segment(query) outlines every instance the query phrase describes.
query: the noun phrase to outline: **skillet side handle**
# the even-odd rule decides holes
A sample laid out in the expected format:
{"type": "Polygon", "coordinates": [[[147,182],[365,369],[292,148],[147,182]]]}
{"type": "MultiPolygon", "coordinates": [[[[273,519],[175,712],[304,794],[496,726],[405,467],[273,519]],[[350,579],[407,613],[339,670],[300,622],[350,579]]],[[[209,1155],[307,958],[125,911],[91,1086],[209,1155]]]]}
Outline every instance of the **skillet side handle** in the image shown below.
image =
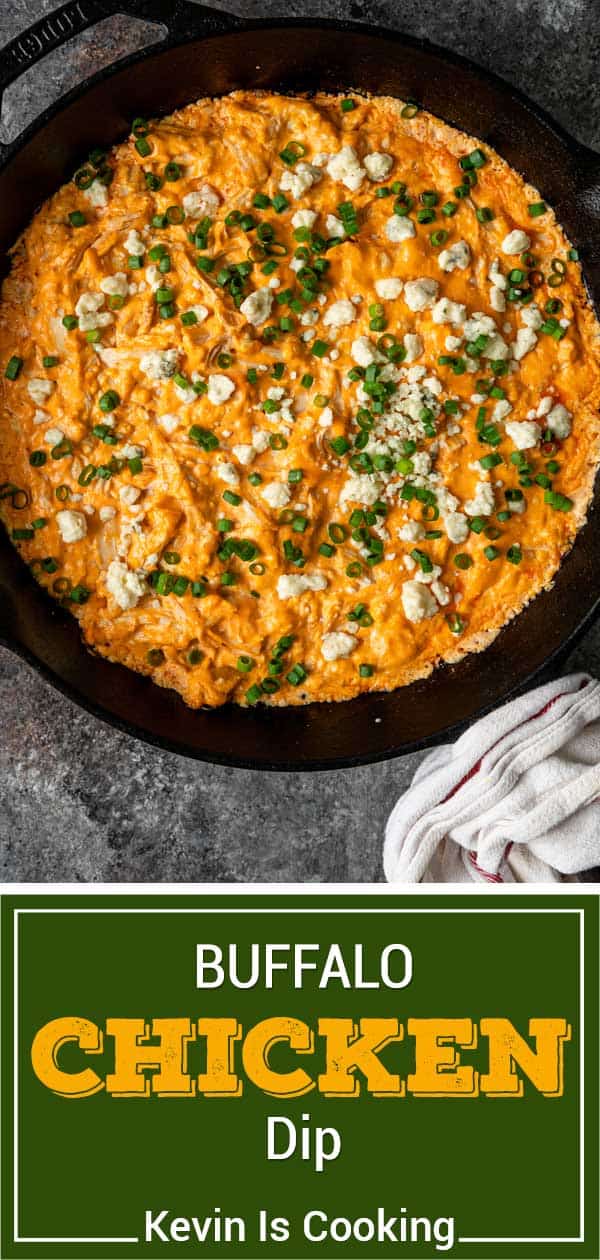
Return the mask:
{"type": "Polygon", "coordinates": [[[221,33],[234,28],[240,22],[234,15],[214,10],[190,0],[68,0],[51,13],[42,18],[10,41],[0,53],[0,110],[4,90],[28,69],[75,36],[108,17],[119,14],[159,24],[166,29],[166,42],[176,43],[183,39],[211,33],[221,33]]]}

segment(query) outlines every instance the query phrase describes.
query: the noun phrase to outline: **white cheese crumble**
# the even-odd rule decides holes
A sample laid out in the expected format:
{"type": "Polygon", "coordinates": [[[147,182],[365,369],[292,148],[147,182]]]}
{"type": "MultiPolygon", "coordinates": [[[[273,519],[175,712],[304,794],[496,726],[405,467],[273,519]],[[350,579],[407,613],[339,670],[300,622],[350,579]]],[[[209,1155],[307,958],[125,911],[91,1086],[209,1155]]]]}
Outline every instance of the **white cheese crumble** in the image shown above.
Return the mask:
{"type": "Polygon", "coordinates": [[[339,659],[348,657],[358,644],[358,639],[353,635],[343,632],[331,632],[324,635],[321,641],[321,654],[324,660],[331,662],[339,659]]]}
{"type": "Polygon", "coordinates": [[[124,242],[124,247],[129,255],[138,257],[144,254],[146,246],[144,242],[137,230],[131,228],[124,242]]]}
{"type": "Polygon", "coordinates": [[[277,593],[280,601],[298,596],[309,590],[313,591],[322,590],[327,587],[327,579],[321,574],[280,575],[277,582],[277,593]]]}
{"type": "Polygon", "coordinates": [[[289,502],[291,497],[291,493],[288,485],[282,482],[274,481],[262,487],[261,494],[262,497],[272,509],[285,508],[289,502]]]}
{"type": "Polygon", "coordinates": [[[406,216],[401,216],[393,215],[385,222],[385,234],[388,240],[395,243],[399,243],[415,236],[415,229],[414,224],[410,218],[406,216]]]}
{"type": "Polygon", "coordinates": [[[214,188],[208,184],[204,184],[197,190],[191,191],[183,197],[182,204],[186,215],[191,218],[198,218],[206,216],[213,217],[218,210],[220,203],[220,197],[214,188]]]}
{"type": "Polygon", "coordinates": [[[342,221],[336,216],[332,214],[328,214],[325,223],[326,231],[330,237],[344,237],[345,231],[342,221]]]}
{"type": "Polygon", "coordinates": [[[125,297],[129,291],[128,276],[123,272],[117,272],[102,279],[100,283],[100,288],[103,293],[112,296],[118,296],[125,297]]]}
{"type": "Polygon", "coordinates": [[[54,382],[41,378],[31,378],[27,384],[27,390],[31,398],[36,404],[40,406],[47,401],[54,389],[54,382]]]}
{"type": "Polygon", "coordinates": [[[177,429],[181,422],[181,417],[175,413],[163,413],[157,417],[157,422],[164,432],[170,435],[177,429]]]}
{"type": "Polygon", "coordinates": [[[359,160],[355,150],[352,146],[346,145],[336,154],[329,158],[326,169],[331,178],[338,182],[343,183],[345,187],[354,192],[360,188],[366,173],[359,160]]]}
{"type": "Polygon", "coordinates": [[[488,516],[493,513],[495,506],[494,492],[492,486],[487,481],[479,481],[476,488],[475,494],[473,499],[465,502],[464,506],[466,513],[470,516],[474,516],[483,515],[488,516]]]}
{"type": "Polygon", "coordinates": [[[518,330],[516,339],[512,344],[512,353],[514,358],[519,361],[534,348],[537,343],[538,338],[534,330],[527,327],[518,330]]]}
{"type": "Polygon", "coordinates": [[[56,520],[63,541],[67,543],[73,543],[81,540],[87,535],[87,524],[85,516],[82,512],[69,509],[60,510],[56,515],[56,520]]]}
{"type": "Polygon", "coordinates": [[[516,255],[528,250],[530,246],[530,239],[526,232],[519,229],[515,229],[506,235],[503,240],[501,246],[503,253],[510,255],[516,255]]]}
{"type": "Polygon", "coordinates": [[[506,308],[506,301],[503,290],[497,286],[492,286],[490,290],[490,304],[493,310],[499,313],[504,312],[506,308]]]}
{"type": "Polygon", "coordinates": [[[406,618],[413,623],[417,623],[427,618],[434,616],[438,609],[437,602],[425,584],[412,580],[403,582],[401,595],[403,608],[406,618]]]}
{"type": "Polygon", "coordinates": [[[92,206],[96,208],[102,208],[106,206],[108,201],[108,189],[97,177],[88,188],[84,190],[84,195],[92,206]]]}
{"type": "Polygon", "coordinates": [[[468,267],[471,256],[469,246],[463,239],[451,245],[448,249],[442,250],[438,256],[438,261],[439,265],[443,271],[448,273],[456,269],[464,270],[468,267]]]}
{"type": "Polygon", "coordinates": [[[269,286],[264,286],[248,295],[242,302],[240,306],[240,311],[249,323],[255,326],[262,324],[268,317],[271,311],[273,300],[273,293],[269,286]]]}
{"type": "Polygon", "coordinates": [[[299,198],[321,179],[321,172],[317,167],[306,162],[298,162],[293,169],[286,169],[283,173],[279,183],[279,189],[284,192],[289,191],[294,198],[299,198]]]}
{"type": "Polygon", "coordinates": [[[402,293],[403,283],[401,279],[393,277],[386,278],[384,277],[375,281],[375,289],[378,296],[383,300],[394,300],[402,293]]]}
{"type": "Polygon", "coordinates": [[[409,542],[417,541],[424,537],[425,529],[418,521],[411,520],[406,523],[397,531],[399,537],[402,541],[409,542]]]}
{"type": "Polygon", "coordinates": [[[239,476],[233,464],[228,461],[219,462],[214,465],[214,471],[220,479],[228,485],[235,486],[239,485],[239,476]]]}
{"type": "Polygon", "coordinates": [[[202,304],[195,304],[187,309],[186,313],[193,313],[196,317],[197,323],[202,323],[208,317],[209,313],[208,309],[202,304]]]}
{"type": "Polygon", "coordinates": [[[253,445],[245,443],[237,444],[232,447],[232,452],[239,463],[245,466],[249,465],[255,457],[256,451],[253,445]]]}
{"type": "Polygon", "coordinates": [[[541,438],[541,429],[539,425],[533,421],[507,421],[505,425],[505,431],[514,444],[517,450],[526,450],[535,447],[541,438]]]}
{"type": "Polygon", "coordinates": [[[356,364],[362,367],[367,367],[376,361],[377,355],[368,337],[362,336],[352,342],[351,349],[351,354],[353,359],[356,364]]]}
{"type": "Polygon", "coordinates": [[[393,164],[393,158],[388,154],[378,152],[374,152],[364,156],[363,163],[370,180],[374,182],[384,181],[391,171],[393,164]]]}
{"type": "Polygon", "coordinates": [[[460,326],[464,323],[466,316],[466,307],[461,303],[454,302],[447,298],[443,297],[434,305],[432,312],[432,319],[435,324],[449,323],[453,325],[460,326]]]}
{"type": "Polygon", "coordinates": [[[448,538],[453,543],[458,544],[466,541],[470,531],[467,519],[463,513],[457,512],[450,512],[444,518],[444,524],[448,538]]]}
{"type": "Polygon", "coordinates": [[[317,218],[317,214],[315,211],[308,209],[298,209],[292,216],[292,220],[291,221],[294,228],[307,227],[309,230],[313,226],[317,218]]]}
{"type": "Polygon", "coordinates": [[[547,427],[560,439],[568,437],[571,431],[571,423],[572,415],[561,403],[557,404],[547,413],[546,422],[547,427]]]}
{"type": "Polygon", "coordinates": [[[404,298],[410,310],[414,312],[420,312],[433,306],[436,299],[439,287],[435,280],[428,278],[422,278],[406,282],[404,289],[404,298]]]}
{"type": "Polygon", "coordinates": [[[92,331],[99,327],[105,326],[113,322],[113,315],[109,312],[104,312],[100,309],[103,305],[105,300],[104,295],[84,291],[80,296],[75,306],[75,313],[79,321],[79,327],[81,331],[92,331]]]}
{"type": "Polygon", "coordinates": [[[139,499],[141,494],[141,490],[130,484],[125,484],[119,488],[119,496],[122,502],[129,506],[134,505],[139,499]]]}
{"type": "Polygon", "coordinates": [[[173,376],[176,370],[179,351],[176,349],[158,351],[150,351],[142,355],[140,359],[140,370],[151,379],[158,380],[166,380],[173,376]]]}
{"type": "Polygon", "coordinates": [[[208,380],[207,399],[214,405],[220,405],[229,399],[234,392],[236,387],[234,382],[226,375],[219,373],[209,375],[208,380]]]}
{"type": "Polygon", "coordinates": [[[406,352],[405,363],[410,364],[414,362],[423,352],[424,346],[423,340],[420,335],[408,333],[404,335],[403,341],[406,352]]]}
{"type": "Polygon", "coordinates": [[[492,420],[495,422],[502,422],[512,410],[512,406],[508,400],[498,400],[495,404],[492,413],[492,420]]]}
{"type": "Polygon", "coordinates": [[[332,304],[325,312],[323,318],[323,322],[326,327],[341,327],[346,326],[355,321],[357,315],[356,308],[349,299],[341,299],[332,304]]]}
{"type": "Polygon", "coordinates": [[[146,586],[143,578],[128,568],[126,564],[118,560],[113,560],[106,571],[106,588],[120,608],[126,611],[135,607],[140,599],[146,592],[146,586]]]}
{"type": "Polygon", "coordinates": [[[53,447],[59,445],[62,441],[64,437],[64,433],[59,427],[51,427],[45,432],[44,439],[47,444],[53,447]]]}

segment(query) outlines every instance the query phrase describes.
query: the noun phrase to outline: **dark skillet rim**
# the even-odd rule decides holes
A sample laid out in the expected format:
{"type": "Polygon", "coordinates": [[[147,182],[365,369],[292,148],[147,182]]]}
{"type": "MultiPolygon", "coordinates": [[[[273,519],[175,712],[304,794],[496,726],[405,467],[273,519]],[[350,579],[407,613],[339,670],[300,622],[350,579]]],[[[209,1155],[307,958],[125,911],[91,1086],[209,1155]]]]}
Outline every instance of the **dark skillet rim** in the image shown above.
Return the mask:
{"type": "MultiPolygon", "coordinates": [[[[152,733],[130,721],[109,713],[104,707],[82,696],[76,688],[56,674],[20,643],[10,643],[0,636],[0,644],[26,663],[37,675],[81,709],[124,734],[167,752],[204,763],[262,772],[287,772],[304,773],[335,771],[388,761],[446,743],[452,742],[462,734],[475,722],[522,694],[537,680],[541,682],[554,663],[558,663],[573,650],[600,612],[600,595],[582,621],[562,643],[524,679],[508,691],[500,701],[481,706],[473,717],[447,726],[424,738],[407,742],[399,750],[395,744],[378,752],[339,757],[306,759],[301,762],[290,760],[272,762],[219,754],[201,749],[152,733]]],[[[229,705],[232,715],[240,713],[238,706],[229,705]]],[[[453,667],[441,664],[438,671],[453,667]]],[[[382,692],[378,695],[392,694],[382,692]]]]}
{"type": "MultiPolygon", "coordinates": [[[[600,164],[600,154],[573,137],[553,116],[510,82],[465,56],[427,40],[381,26],[344,20],[295,18],[277,22],[270,19],[245,20],[224,11],[210,10],[210,17],[223,20],[221,29],[202,32],[202,11],[198,16],[199,33],[172,34],[101,69],[75,86],[45,109],[16,139],[0,147],[0,170],[9,167],[12,159],[45,126],[96,85],[133,66],[188,44],[201,43],[248,31],[335,30],[395,43],[424,52],[469,72],[477,79],[496,87],[498,91],[517,102],[555,136],[572,154],[577,165],[600,164]]],[[[109,712],[101,705],[90,700],[41,661],[20,642],[0,636],[0,643],[22,660],[45,681],[80,708],[124,734],[171,753],[205,763],[250,770],[303,773],[335,771],[383,762],[453,740],[479,719],[522,693],[571,651],[597,617],[600,610],[600,595],[568,637],[499,700],[481,706],[467,719],[443,728],[421,739],[387,747],[379,751],[349,756],[271,762],[220,754],[161,736],[109,712]]],[[[574,548],[578,546],[585,524],[574,541],[574,548]]],[[[434,673],[453,667],[441,664],[434,673]]],[[[599,314],[597,305],[587,293],[593,308],[599,314]]]]}

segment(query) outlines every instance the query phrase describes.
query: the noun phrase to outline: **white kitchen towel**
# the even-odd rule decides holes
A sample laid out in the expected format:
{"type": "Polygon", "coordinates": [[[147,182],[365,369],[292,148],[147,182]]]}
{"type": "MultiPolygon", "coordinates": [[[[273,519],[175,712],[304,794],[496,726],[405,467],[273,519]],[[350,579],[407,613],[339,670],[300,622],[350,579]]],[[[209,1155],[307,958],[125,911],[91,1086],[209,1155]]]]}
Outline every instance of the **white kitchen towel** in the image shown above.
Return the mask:
{"type": "Polygon", "coordinates": [[[388,820],[384,851],[384,871],[389,882],[557,882],[574,879],[577,873],[600,865],[600,683],[586,674],[573,674],[531,691],[476,722],[457,742],[436,748],[422,761],[407,792],[400,798],[388,820]]]}

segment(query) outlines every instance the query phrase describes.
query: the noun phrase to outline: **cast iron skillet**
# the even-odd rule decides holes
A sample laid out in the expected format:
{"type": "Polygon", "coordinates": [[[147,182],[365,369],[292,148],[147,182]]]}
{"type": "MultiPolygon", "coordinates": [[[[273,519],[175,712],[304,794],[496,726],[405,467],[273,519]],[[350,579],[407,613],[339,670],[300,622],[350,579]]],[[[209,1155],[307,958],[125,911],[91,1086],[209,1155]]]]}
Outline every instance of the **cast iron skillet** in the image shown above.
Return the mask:
{"type": "MultiPolygon", "coordinates": [[[[131,118],[169,112],[201,96],[222,94],[236,88],[261,88],[292,92],[357,89],[415,99],[440,117],[493,146],[535,185],[554,207],[570,238],[581,250],[590,296],[600,307],[600,156],[582,147],[515,90],[466,61],[423,43],[380,29],[335,22],[240,23],[237,19],[184,0],[73,0],[33,26],[4,50],[0,72],[1,90],[55,46],[116,11],[162,23],[165,38],[159,46],[130,56],[71,92],[0,154],[0,248],[4,251],[13,242],[39,204],[63,182],[95,144],[110,145],[127,135],[131,118]]],[[[600,515],[596,509],[559,571],[553,590],[542,594],[506,628],[483,654],[469,656],[457,666],[441,668],[430,678],[393,693],[364,696],[341,704],[312,704],[303,708],[241,710],[230,705],[216,711],[189,711],[175,693],[159,689],[147,679],[87,652],[75,621],[43,593],[2,532],[0,539],[0,640],[76,702],[130,734],[201,760],[265,769],[325,769],[380,760],[440,741],[538,678],[590,622],[597,608],[600,571],[600,515]]]]}

